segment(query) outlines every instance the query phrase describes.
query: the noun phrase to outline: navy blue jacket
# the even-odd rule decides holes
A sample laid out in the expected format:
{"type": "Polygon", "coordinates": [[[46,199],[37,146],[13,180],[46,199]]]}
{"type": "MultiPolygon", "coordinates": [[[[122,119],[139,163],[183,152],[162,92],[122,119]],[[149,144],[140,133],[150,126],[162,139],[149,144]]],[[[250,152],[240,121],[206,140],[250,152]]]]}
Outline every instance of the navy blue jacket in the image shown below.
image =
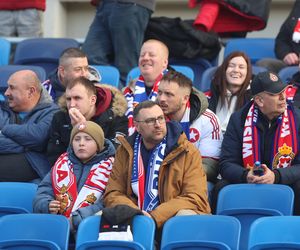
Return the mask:
{"type": "MultiPolygon", "coordinates": [[[[220,173],[222,177],[231,183],[247,183],[246,178],[248,171],[243,165],[242,151],[243,133],[245,121],[247,114],[252,102],[250,102],[240,110],[232,114],[224,136],[221,151],[221,155],[219,163],[220,165],[220,173]]],[[[270,128],[268,119],[259,111],[258,117],[259,117],[257,125],[259,132],[261,162],[271,167],[271,155],[273,148],[273,141],[277,127],[276,119],[270,122],[270,128]]],[[[283,168],[274,170],[275,176],[275,183],[286,184],[291,184],[300,179],[300,153],[298,148],[298,152],[293,161],[291,167],[283,168]]],[[[300,138],[300,114],[299,110],[294,110],[298,138],[300,138]]]]}

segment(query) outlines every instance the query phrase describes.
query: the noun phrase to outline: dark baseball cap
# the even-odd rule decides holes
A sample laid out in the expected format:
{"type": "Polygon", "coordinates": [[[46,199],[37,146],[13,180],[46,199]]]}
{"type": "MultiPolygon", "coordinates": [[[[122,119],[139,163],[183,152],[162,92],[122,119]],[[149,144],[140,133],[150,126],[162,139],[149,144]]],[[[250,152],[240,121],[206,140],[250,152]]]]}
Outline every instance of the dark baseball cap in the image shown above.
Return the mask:
{"type": "Polygon", "coordinates": [[[256,75],[252,81],[250,87],[251,85],[251,92],[253,96],[256,95],[261,92],[265,92],[273,94],[278,94],[282,92],[287,86],[287,84],[283,83],[277,74],[273,72],[267,71],[263,72],[261,72],[256,75]]]}

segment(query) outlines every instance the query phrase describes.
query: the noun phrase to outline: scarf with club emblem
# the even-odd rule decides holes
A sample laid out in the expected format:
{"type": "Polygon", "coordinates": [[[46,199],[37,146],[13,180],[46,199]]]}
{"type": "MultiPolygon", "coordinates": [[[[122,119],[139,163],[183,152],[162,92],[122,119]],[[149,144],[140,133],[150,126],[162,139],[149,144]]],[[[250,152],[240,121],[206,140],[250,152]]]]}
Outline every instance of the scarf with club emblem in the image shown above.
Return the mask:
{"type": "MultiPolygon", "coordinates": [[[[289,167],[298,151],[298,139],[296,125],[292,106],[287,102],[287,107],[283,114],[277,118],[277,127],[273,143],[273,147],[272,154],[270,157],[272,165],[272,169],[289,167]]],[[[252,167],[256,161],[261,161],[260,152],[259,130],[257,129],[258,115],[258,110],[257,106],[252,103],[247,115],[245,122],[243,134],[243,145],[242,149],[243,157],[243,161],[244,167],[252,167]]]]}
{"type": "Polygon", "coordinates": [[[61,203],[61,207],[59,213],[62,214],[68,218],[70,217],[71,212],[76,211],[77,209],[91,205],[101,198],[105,190],[112,167],[114,161],[114,157],[110,157],[100,162],[93,165],[83,187],[81,189],[79,194],[77,190],[76,177],[73,172],[73,165],[69,159],[68,154],[64,152],[58,159],[54,165],[52,169],[51,175],[52,179],[52,184],[56,200],[59,200],[61,203]]]}

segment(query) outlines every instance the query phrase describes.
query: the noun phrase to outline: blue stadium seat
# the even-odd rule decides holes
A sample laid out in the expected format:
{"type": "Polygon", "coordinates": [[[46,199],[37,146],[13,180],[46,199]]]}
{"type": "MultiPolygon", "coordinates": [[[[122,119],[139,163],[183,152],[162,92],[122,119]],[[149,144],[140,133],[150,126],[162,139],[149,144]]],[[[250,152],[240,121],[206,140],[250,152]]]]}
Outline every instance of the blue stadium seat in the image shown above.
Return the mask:
{"type": "Polygon", "coordinates": [[[251,63],[254,64],[259,60],[263,58],[276,58],[274,51],[275,39],[271,38],[235,38],[237,39],[232,39],[228,40],[225,46],[224,51],[224,58],[234,51],[242,51],[246,53],[249,57],[251,59],[251,63]]]}
{"type": "Polygon", "coordinates": [[[193,71],[194,73],[194,77],[193,84],[198,90],[203,91],[204,91],[201,84],[201,77],[203,73],[206,69],[211,67],[213,66],[212,63],[207,60],[202,58],[190,59],[174,59],[170,58],[169,60],[169,64],[173,65],[171,66],[179,65],[186,66],[190,67],[193,71]]]}
{"type": "Polygon", "coordinates": [[[4,38],[0,38],[0,65],[7,65],[9,64],[11,48],[11,43],[7,40],[4,38]]]}
{"type": "Polygon", "coordinates": [[[94,249],[113,250],[119,250],[126,249],[135,250],[133,249],[140,250],[144,249],[147,250],[153,250],[154,246],[155,225],[154,221],[150,217],[139,215],[134,217],[132,226],[133,232],[133,242],[127,241],[118,241],[98,240],[99,233],[99,229],[101,218],[100,216],[92,216],[88,217],[81,222],[78,229],[76,243],[76,250],[90,250],[94,249]]]}
{"type": "Polygon", "coordinates": [[[70,230],[70,225],[68,220],[65,216],[50,214],[18,214],[14,215],[8,215],[0,218],[0,249],[23,250],[62,250],[67,250],[70,230]]]}
{"type": "Polygon", "coordinates": [[[104,65],[89,65],[97,69],[101,76],[101,83],[106,84],[108,84],[118,88],[119,83],[120,79],[120,75],[119,71],[116,67],[112,66],[104,65]]]}
{"type": "Polygon", "coordinates": [[[280,78],[283,82],[288,83],[290,82],[294,74],[298,72],[300,70],[299,66],[289,66],[287,67],[286,67],[280,70],[280,72],[278,74],[280,78]]]}
{"type": "MultiPolygon", "coordinates": [[[[187,66],[177,65],[171,65],[171,67],[175,69],[177,71],[183,74],[189,78],[193,81],[194,81],[194,74],[193,70],[189,67],[187,66]]],[[[136,68],[131,69],[127,76],[127,81],[126,79],[127,85],[131,81],[138,78],[140,75],[140,71],[139,67],[134,67],[136,68]]]]}
{"type": "Polygon", "coordinates": [[[75,39],[65,38],[31,38],[22,41],[19,43],[17,45],[14,57],[14,64],[29,65],[34,65],[43,67],[45,70],[48,77],[50,72],[54,70],[58,65],[59,58],[64,50],[71,47],[79,47],[79,43],[75,39]]]}
{"type": "Polygon", "coordinates": [[[0,217],[10,214],[27,213],[33,213],[32,203],[35,196],[38,185],[33,183],[13,182],[0,182],[0,217]]]}
{"type": "Polygon", "coordinates": [[[292,215],[293,211],[294,197],[294,192],[289,186],[277,184],[232,184],[224,187],[219,193],[217,205],[216,214],[221,215],[227,215],[236,217],[241,222],[241,232],[240,249],[246,249],[250,227],[253,221],[263,216],[292,215]]]}
{"type": "Polygon", "coordinates": [[[238,250],[241,226],[239,222],[236,218],[228,216],[208,215],[194,215],[190,216],[176,216],[171,218],[164,224],[163,229],[161,245],[161,250],[193,250],[197,249],[200,250],[209,249],[230,250],[238,250]]]}
{"type": "Polygon", "coordinates": [[[265,249],[280,250],[291,250],[300,249],[300,239],[299,235],[300,227],[300,216],[274,216],[272,217],[266,217],[260,218],[254,221],[250,228],[248,250],[260,250],[265,249]]]}

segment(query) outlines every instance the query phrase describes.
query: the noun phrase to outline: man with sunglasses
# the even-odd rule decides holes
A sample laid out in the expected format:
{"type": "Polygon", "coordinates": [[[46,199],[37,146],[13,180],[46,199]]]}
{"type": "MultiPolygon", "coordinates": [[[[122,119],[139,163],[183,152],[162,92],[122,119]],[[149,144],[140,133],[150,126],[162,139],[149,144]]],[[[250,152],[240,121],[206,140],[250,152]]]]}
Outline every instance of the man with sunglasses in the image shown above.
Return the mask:
{"type": "Polygon", "coordinates": [[[206,214],[210,213],[210,208],[207,195],[207,185],[206,176],[202,166],[201,156],[196,148],[187,139],[179,123],[173,122],[166,123],[162,109],[155,103],[151,101],[144,101],[137,105],[133,114],[136,131],[133,135],[127,138],[120,138],[121,144],[117,150],[114,164],[106,190],[104,198],[105,207],[112,207],[122,204],[141,210],[145,215],[153,218],[156,223],[157,228],[160,229],[167,219],[173,216],[178,215],[206,214]]]}

